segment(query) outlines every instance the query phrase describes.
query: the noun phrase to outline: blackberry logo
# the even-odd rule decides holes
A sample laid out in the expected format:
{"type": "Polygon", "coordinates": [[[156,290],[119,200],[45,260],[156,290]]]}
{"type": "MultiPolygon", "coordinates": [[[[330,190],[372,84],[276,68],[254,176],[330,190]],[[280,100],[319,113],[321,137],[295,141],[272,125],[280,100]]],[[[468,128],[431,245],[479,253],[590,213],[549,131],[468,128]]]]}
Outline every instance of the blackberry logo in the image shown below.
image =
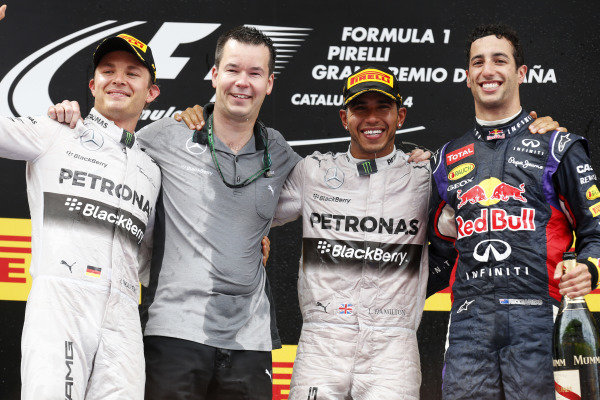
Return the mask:
{"type": "Polygon", "coordinates": [[[78,201],[78,199],[77,198],[73,198],[67,197],[66,201],[65,206],[69,207],[68,210],[70,211],[74,211],[74,210],[78,211],[81,210],[82,202],[78,201]]]}
{"type": "Polygon", "coordinates": [[[324,240],[320,240],[317,245],[317,250],[320,251],[321,254],[328,253],[331,251],[331,244],[324,240]]]}

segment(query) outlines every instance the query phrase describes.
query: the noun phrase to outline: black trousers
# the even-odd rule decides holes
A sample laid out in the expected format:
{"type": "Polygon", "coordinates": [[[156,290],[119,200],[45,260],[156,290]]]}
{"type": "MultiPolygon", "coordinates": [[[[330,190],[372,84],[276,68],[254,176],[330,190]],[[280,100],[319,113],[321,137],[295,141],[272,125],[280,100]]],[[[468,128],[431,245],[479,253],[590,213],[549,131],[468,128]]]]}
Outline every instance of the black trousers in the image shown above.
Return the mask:
{"type": "Polygon", "coordinates": [[[146,368],[145,400],[272,400],[272,360],[270,351],[231,350],[218,348],[182,339],[158,336],[146,336],[144,340],[146,368]]]}

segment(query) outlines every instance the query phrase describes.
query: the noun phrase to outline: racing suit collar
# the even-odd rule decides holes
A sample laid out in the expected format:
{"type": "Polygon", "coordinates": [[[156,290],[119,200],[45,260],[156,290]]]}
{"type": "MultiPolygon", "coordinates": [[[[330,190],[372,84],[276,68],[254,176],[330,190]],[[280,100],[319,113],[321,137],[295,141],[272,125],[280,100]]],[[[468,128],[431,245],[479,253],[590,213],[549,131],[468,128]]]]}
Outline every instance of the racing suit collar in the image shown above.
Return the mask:
{"type": "Polygon", "coordinates": [[[504,123],[500,123],[496,125],[482,125],[476,120],[473,132],[474,136],[479,140],[485,141],[500,140],[505,139],[520,132],[534,120],[527,111],[522,110],[515,117],[504,123]]]}
{"type": "MultiPolygon", "coordinates": [[[[259,120],[257,120],[254,126],[254,135],[250,140],[250,145],[253,140],[255,151],[261,151],[265,149],[265,144],[268,139],[268,135],[265,125],[259,120]]],[[[208,124],[205,124],[200,131],[196,130],[193,134],[192,141],[199,144],[208,145],[208,124]]],[[[203,106],[203,118],[206,123],[212,114],[214,109],[214,103],[208,103],[203,106]]],[[[221,142],[219,138],[215,134],[215,150],[217,150],[233,154],[231,149],[221,142]]],[[[247,149],[246,150],[242,149],[237,155],[245,154],[252,151],[247,149]]],[[[248,147],[252,150],[252,145],[248,147]]]]}
{"type": "Polygon", "coordinates": [[[134,135],[126,130],[119,127],[116,124],[105,117],[94,108],[92,108],[89,113],[84,122],[100,129],[105,134],[113,140],[120,143],[124,146],[131,148],[135,141],[134,135]]]}
{"type": "MultiPolygon", "coordinates": [[[[393,151],[389,154],[382,157],[374,158],[377,166],[377,171],[386,169],[393,165],[397,162],[398,158],[405,158],[405,153],[398,151],[394,145],[393,151]]],[[[348,163],[354,166],[366,160],[353,157],[350,152],[350,148],[347,149],[346,155],[346,159],[348,163]]]]}

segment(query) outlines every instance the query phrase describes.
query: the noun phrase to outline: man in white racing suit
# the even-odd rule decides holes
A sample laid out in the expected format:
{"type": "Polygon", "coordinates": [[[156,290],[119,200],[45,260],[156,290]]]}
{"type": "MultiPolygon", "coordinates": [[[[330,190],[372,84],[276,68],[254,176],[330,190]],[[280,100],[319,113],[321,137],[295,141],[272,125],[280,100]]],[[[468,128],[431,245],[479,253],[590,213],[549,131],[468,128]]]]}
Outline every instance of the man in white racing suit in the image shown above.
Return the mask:
{"type": "Polygon", "coordinates": [[[408,156],[394,147],[394,136],[406,116],[396,78],[387,68],[366,67],[347,78],[344,88],[344,109],[339,111],[343,125],[350,132],[351,144],[348,152],[335,154],[316,152],[299,162],[288,178],[281,194],[273,224],[282,224],[303,215],[303,247],[299,273],[298,289],[303,325],[292,376],[290,399],[417,399],[419,395],[421,372],[416,334],[424,305],[428,271],[426,228],[430,181],[429,163],[407,163],[408,156]]]}
{"type": "Polygon", "coordinates": [[[89,85],[95,100],[95,106],[82,124],[78,121],[76,130],[46,117],[0,117],[0,157],[26,161],[27,190],[32,222],[32,260],[30,270],[33,281],[27,304],[22,340],[22,399],[143,399],[144,367],[142,338],[138,310],[139,288],[138,270],[149,266],[154,208],[160,185],[160,171],[150,158],[141,151],[132,133],[143,108],[159,94],[151,51],[144,43],[129,35],[122,34],[102,41],[94,55],[94,75],[89,85]]]}

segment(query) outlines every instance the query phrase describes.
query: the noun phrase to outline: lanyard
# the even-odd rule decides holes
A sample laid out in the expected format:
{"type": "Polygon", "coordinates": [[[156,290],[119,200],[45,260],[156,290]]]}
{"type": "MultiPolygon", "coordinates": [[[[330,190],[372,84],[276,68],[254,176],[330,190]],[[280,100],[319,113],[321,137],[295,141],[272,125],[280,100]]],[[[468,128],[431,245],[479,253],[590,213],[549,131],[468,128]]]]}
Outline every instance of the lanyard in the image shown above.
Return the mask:
{"type": "Polygon", "coordinates": [[[270,174],[271,160],[268,150],[268,141],[263,138],[261,134],[265,147],[263,155],[263,167],[260,169],[251,176],[247,178],[240,184],[231,184],[226,181],[220,168],[216,152],[214,147],[213,124],[213,116],[211,115],[208,120],[208,125],[207,129],[208,135],[208,142],[210,149],[213,162],[224,184],[230,188],[242,188],[252,183],[262,175],[269,177],[273,175],[270,174]]]}

